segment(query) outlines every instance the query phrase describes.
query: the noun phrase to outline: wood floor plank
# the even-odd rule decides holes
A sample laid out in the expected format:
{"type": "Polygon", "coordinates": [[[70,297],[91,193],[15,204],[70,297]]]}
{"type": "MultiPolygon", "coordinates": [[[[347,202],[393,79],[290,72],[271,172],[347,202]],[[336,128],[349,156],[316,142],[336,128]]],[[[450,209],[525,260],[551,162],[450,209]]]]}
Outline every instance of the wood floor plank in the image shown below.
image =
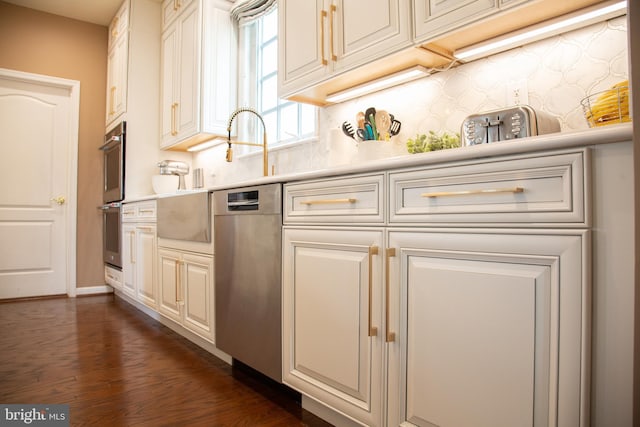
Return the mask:
{"type": "Polygon", "coordinates": [[[76,426],[298,426],[325,427],[329,425],[301,408],[293,392],[245,369],[233,368],[111,294],[92,297],[41,299],[0,303],[0,403],[62,403],[70,405],[71,425],[76,426]]]}

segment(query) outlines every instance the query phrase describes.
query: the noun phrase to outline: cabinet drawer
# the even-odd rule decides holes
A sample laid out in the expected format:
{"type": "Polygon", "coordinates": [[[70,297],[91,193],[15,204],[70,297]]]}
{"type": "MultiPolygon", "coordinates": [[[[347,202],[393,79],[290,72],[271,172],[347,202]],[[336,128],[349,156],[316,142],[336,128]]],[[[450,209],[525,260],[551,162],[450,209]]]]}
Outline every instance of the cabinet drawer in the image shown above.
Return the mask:
{"type": "Polygon", "coordinates": [[[137,202],[124,204],[122,207],[122,219],[124,222],[139,221],[155,221],[157,209],[156,208],[156,200],[151,200],[153,201],[137,202]]]}
{"type": "Polygon", "coordinates": [[[383,184],[383,174],[378,175],[362,176],[287,184],[284,188],[285,212],[284,223],[382,223],[384,219],[382,206],[384,201],[383,184]]]}
{"type": "Polygon", "coordinates": [[[390,174],[390,223],[432,223],[443,224],[470,223],[491,224],[495,226],[507,226],[514,223],[526,223],[531,226],[557,224],[582,226],[589,225],[589,213],[586,208],[585,197],[587,193],[589,156],[588,150],[535,157],[517,158],[473,164],[427,168],[390,174]]]}

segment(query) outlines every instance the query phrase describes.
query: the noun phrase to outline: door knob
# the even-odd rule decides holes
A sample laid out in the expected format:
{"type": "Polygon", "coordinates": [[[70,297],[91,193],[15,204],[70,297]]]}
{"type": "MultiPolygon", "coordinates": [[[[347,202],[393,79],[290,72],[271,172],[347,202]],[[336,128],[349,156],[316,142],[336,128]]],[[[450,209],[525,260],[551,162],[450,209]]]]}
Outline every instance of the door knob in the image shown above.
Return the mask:
{"type": "Polygon", "coordinates": [[[51,201],[57,203],[58,205],[62,205],[64,204],[66,200],[65,197],[61,196],[57,196],[59,197],[52,198],[51,201]]]}

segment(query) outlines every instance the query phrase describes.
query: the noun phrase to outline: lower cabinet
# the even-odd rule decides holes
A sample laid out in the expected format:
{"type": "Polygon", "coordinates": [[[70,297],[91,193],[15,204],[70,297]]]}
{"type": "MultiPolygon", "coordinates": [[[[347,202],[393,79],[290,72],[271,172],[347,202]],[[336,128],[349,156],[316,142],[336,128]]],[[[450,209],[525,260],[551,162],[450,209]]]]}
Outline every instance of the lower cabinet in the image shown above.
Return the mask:
{"type": "Polygon", "coordinates": [[[123,275],[122,279],[123,291],[128,295],[155,309],[157,305],[155,279],[156,263],[156,247],[157,243],[156,224],[152,223],[122,223],[122,245],[123,275]]]}
{"type": "Polygon", "coordinates": [[[190,253],[172,249],[158,248],[159,312],[166,317],[175,321],[184,327],[209,341],[214,342],[214,301],[213,284],[214,270],[213,257],[190,253]]]}
{"type": "Polygon", "coordinates": [[[283,281],[283,382],[294,388],[367,425],[381,425],[384,393],[383,386],[382,287],[382,270],[381,253],[383,241],[383,230],[334,230],[306,228],[285,228],[283,251],[284,260],[283,281]]]}
{"type": "Polygon", "coordinates": [[[288,227],[284,229],[283,312],[283,382],[366,426],[474,426],[588,426],[588,339],[590,302],[588,264],[589,230],[547,230],[384,228],[288,227]]]}
{"type": "Polygon", "coordinates": [[[587,338],[590,308],[587,250],[589,243],[589,231],[539,230],[535,231],[429,230],[413,229],[409,231],[389,231],[386,254],[389,294],[388,300],[390,341],[388,345],[388,425],[503,427],[524,425],[537,426],[588,426],[588,365],[585,359],[590,344],[587,338]]]}

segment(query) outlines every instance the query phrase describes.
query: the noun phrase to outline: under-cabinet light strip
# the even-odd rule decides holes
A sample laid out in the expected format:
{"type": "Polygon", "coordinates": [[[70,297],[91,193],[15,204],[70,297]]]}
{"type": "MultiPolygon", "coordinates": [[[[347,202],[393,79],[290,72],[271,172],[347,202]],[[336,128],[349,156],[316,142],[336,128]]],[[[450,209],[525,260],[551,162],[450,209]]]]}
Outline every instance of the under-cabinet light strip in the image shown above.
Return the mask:
{"type": "Polygon", "coordinates": [[[608,2],[537,24],[519,31],[514,32],[490,41],[460,49],[454,52],[454,57],[462,60],[469,61],[491,54],[503,51],[558,34],[616,17],[626,13],[627,1],[617,1],[615,2],[608,2]]]}
{"type": "Polygon", "coordinates": [[[329,95],[326,99],[327,102],[334,103],[340,102],[357,97],[358,96],[371,93],[426,76],[430,74],[429,70],[421,66],[416,66],[390,75],[359,86],[329,95]]]}

